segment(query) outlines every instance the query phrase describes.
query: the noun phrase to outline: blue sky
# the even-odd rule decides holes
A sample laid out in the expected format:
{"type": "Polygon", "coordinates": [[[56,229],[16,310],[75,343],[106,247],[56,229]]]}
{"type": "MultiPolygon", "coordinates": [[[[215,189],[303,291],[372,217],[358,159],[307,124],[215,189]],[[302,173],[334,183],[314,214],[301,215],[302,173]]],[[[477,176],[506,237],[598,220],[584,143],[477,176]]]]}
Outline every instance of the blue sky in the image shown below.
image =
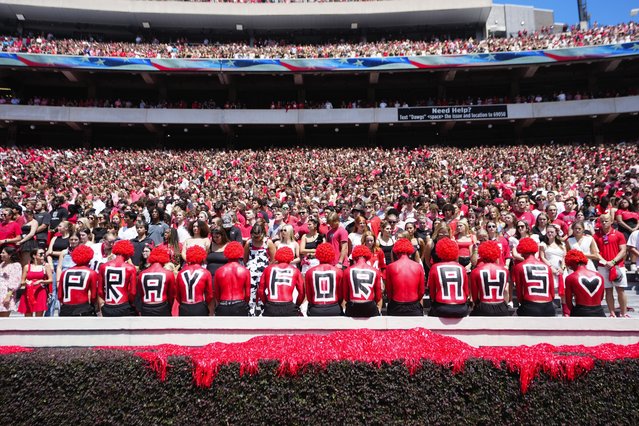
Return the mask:
{"type": "MultiPolygon", "coordinates": [[[[631,20],[638,22],[639,16],[630,17],[630,9],[639,8],[639,0],[586,0],[588,9],[591,16],[591,23],[596,21],[602,24],[614,24],[622,22],[627,22],[631,20]]],[[[515,4],[528,5],[544,9],[551,9],[555,11],[555,21],[569,24],[578,23],[577,0],[492,0],[496,4],[515,4]]]]}

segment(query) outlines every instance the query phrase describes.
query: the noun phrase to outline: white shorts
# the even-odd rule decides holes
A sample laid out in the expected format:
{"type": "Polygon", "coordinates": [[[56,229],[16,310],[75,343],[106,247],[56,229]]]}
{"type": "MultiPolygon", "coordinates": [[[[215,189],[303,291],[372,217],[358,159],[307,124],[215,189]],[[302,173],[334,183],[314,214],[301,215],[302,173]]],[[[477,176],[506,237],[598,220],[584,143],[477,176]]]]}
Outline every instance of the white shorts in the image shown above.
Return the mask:
{"type": "Polygon", "coordinates": [[[597,271],[603,276],[604,280],[604,286],[606,289],[616,287],[627,287],[627,279],[626,272],[625,268],[621,267],[619,269],[621,275],[621,279],[616,282],[609,281],[609,270],[607,267],[603,267],[599,266],[597,271]]]}

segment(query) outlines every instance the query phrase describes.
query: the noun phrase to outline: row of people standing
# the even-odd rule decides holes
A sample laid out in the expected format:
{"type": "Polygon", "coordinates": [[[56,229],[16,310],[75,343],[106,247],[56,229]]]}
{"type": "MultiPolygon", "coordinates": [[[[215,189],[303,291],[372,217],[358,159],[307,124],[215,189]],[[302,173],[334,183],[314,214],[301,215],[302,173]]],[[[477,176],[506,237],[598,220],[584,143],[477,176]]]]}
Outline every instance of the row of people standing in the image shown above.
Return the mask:
{"type": "MultiPolygon", "coordinates": [[[[162,247],[155,248],[149,258],[150,267],[137,274],[136,268],[127,261],[134,253],[133,245],[127,241],[119,241],[114,247],[115,259],[101,266],[98,274],[88,267],[94,255],[93,250],[83,244],[76,247],[70,256],[76,265],[60,273],[58,294],[62,316],[92,315],[95,302],[103,316],[136,315],[135,296],[139,291],[141,298],[140,312],[144,315],[170,316],[172,300],[178,300],[180,315],[206,315],[216,307],[219,315],[250,315],[251,272],[238,262],[244,255],[244,250],[239,243],[229,243],[223,252],[230,262],[217,270],[215,288],[210,272],[201,266],[207,253],[197,245],[187,251],[187,264],[176,276],[167,266],[171,261],[168,251],[162,247]]],[[[355,262],[344,271],[333,265],[335,254],[331,244],[321,244],[316,251],[320,264],[310,268],[303,279],[299,270],[291,264],[294,254],[290,248],[284,247],[276,252],[273,264],[267,266],[259,281],[256,298],[264,304],[264,316],[299,316],[299,307],[306,296],[309,300],[308,315],[340,315],[344,307],[347,315],[358,317],[376,316],[380,313],[382,290],[389,298],[388,315],[423,315],[422,300],[425,288],[421,266],[409,258],[415,250],[408,239],[400,239],[392,249],[399,260],[388,266],[385,289],[382,288],[380,271],[369,264],[372,254],[366,246],[356,246],[352,255],[355,262]]],[[[497,264],[502,251],[495,242],[483,242],[479,247],[481,262],[469,276],[458,260],[460,251],[452,240],[445,238],[437,242],[436,253],[441,260],[430,269],[427,286],[432,301],[431,316],[461,317],[468,313],[471,300],[475,315],[509,315],[504,301],[508,291],[508,270],[497,264]]],[[[515,267],[513,274],[520,303],[518,314],[522,316],[554,316],[554,279],[552,269],[534,256],[539,248],[531,237],[520,240],[519,248],[524,260],[515,267]]],[[[588,258],[578,250],[571,250],[566,257],[567,264],[574,272],[567,277],[565,289],[567,312],[574,316],[602,316],[601,302],[606,281],[602,275],[587,268],[588,258]]],[[[44,251],[36,249],[33,253],[33,261],[25,269],[23,280],[29,281],[20,302],[36,311],[47,301],[44,288],[50,284],[48,267],[43,263],[44,251]]],[[[9,247],[2,249],[2,268],[17,264],[16,252],[9,247]]]]}

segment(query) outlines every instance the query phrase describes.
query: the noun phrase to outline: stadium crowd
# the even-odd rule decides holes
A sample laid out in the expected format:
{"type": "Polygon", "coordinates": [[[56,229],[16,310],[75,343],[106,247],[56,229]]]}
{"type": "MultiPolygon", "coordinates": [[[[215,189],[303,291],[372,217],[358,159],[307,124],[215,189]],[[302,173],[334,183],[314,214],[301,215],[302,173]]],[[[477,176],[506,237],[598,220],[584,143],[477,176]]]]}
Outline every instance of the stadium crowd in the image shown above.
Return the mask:
{"type": "Polygon", "coordinates": [[[0,37],[0,44],[4,52],[87,56],[100,57],[153,58],[197,58],[242,59],[340,58],[361,57],[418,56],[523,51],[624,43],[639,40],[639,34],[636,23],[630,22],[611,26],[600,26],[596,24],[588,30],[581,30],[574,26],[558,33],[545,29],[529,34],[525,30],[513,37],[502,38],[490,37],[483,40],[468,39],[432,40],[386,40],[363,42],[352,42],[341,40],[333,43],[311,44],[300,44],[285,40],[259,40],[254,43],[217,43],[206,39],[201,43],[192,43],[184,39],[173,42],[161,42],[156,39],[146,43],[139,35],[134,42],[100,41],[96,40],[56,39],[53,34],[17,37],[9,35],[0,37]]]}
{"type": "MultiPolygon", "coordinates": [[[[513,146],[385,148],[297,148],[264,150],[153,150],[21,148],[0,148],[1,209],[0,240],[1,251],[0,312],[4,317],[17,309],[28,315],[54,314],[62,301],[62,315],[84,315],[94,312],[93,303],[110,315],[170,315],[174,299],[181,315],[234,314],[295,315],[306,296],[310,315],[335,314],[336,303],[323,303],[318,292],[336,288],[326,284],[345,281],[338,297],[349,316],[372,316],[381,309],[382,295],[387,294],[390,312],[399,315],[419,312],[425,291],[432,301],[432,313],[444,316],[465,316],[471,299],[478,314],[486,314],[484,303],[500,305],[497,314],[506,314],[516,288],[520,309],[526,298],[526,275],[516,268],[541,268],[547,271],[545,308],[554,303],[571,313],[570,271],[579,269],[588,283],[601,281],[588,303],[601,308],[604,287],[610,316],[625,315],[626,260],[633,271],[639,261],[639,181],[639,145],[635,143],[513,146]],[[473,285],[472,271],[485,268],[503,278],[497,299],[485,301],[473,285]],[[458,298],[443,299],[437,289],[450,285],[459,290],[458,298]],[[615,315],[613,287],[617,289],[620,311],[615,315]],[[417,287],[408,293],[400,283],[414,282],[417,287]],[[486,241],[494,241],[493,250],[481,249],[486,241]],[[286,291],[276,292],[280,282],[287,282],[286,291]],[[308,274],[319,274],[318,288],[308,274]],[[460,282],[438,282],[456,275],[460,282]],[[160,274],[167,287],[156,287],[160,274]],[[585,261],[574,253],[572,248],[586,255],[585,261]],[[228,282],[234,286],[225,294],[228,282]],[[417,293],[419,301],[409,300],[417,293]]],[[[548,314],[535,306],[521,310],[520,315],[548,314]]]]}
{"type": "MultiPolygon", "coordinates": [[[[634,96],[638,93],[636,88],[626,88],[619,91],[607,91],[593,94],[586,91],[580,92],[555,91],[551,94],[535,94],[511,97],[507,96],[451,98],[430,98],[411,101],[401,100],[389,100],[383,99],[378,102],[370,102],[362,100],[340,101],[333,102],[329,100],[300,102],[289,100],[275,100],[268,104],[257,105],[253,103],[250,107],[255,108],[280,110],[309,109],[331,109],[336,108],[345,109],[368,108],[399,108],[428,106],[514,104],[526,103],[557,102],[592,99],[611,98],[622,96],[634,96]]],[[[250,108],[245,103],[228,101],[218,104],[212,99],[187,101],[183,99],[177,100],[153,102],[145,99],[133,100],[119,98],[111,99],[94,99],[60,98],[41,96],[36,96],[23,100],[19,95],[11,93],[0,97],[0,105],[59,106],[76,107],[111,108],[166,109],[246,109],[250,108]]]]}

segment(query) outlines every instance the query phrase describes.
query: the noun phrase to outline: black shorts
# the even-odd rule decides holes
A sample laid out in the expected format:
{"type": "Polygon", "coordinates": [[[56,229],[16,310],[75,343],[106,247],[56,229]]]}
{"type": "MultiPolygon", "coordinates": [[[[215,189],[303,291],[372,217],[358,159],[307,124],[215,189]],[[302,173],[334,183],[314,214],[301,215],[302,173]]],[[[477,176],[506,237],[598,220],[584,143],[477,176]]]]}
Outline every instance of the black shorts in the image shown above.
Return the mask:
{"type": "Polygon", "coordinates": [[[461,304],[445,304],[433,301],[432,301],[428,316],[440,317],[449,318],[461,318],[467,316],[469,312],[468,304],[465,303],[461,304]]]}
{"type": "Polygon", "coordinates": [[[102,306],[101,311],[103,317],[117,317],[134,316],[138,316],[138,315],[134,307],[128,303],[117,305],[108,305],[106,304],[102,306]]]}
{"type": "Polygon", "coordinates": [[[344,314],[340,305],[339,304],[335,304],[319,305],[309,304],[307,311],[307,316],[312,317],[338,316],[343,316],[344,314]]]}
{"type": "Polygon", "coordinates": [[[509,309],[505,302],[499,303],[485,303],[479,302],[474,308],[470,314],[472,316],[511,316],[512,314],[509,309]]]}
{"type": "Polygon", "coordinates": [[[575,305],[572,310],[570,316],[573,317],[604,317],[606,316],[603,309],[602,305],[594,306],[575,305]]]}
{"type": "Polygon", "coordinates": [[[250,316],[250,312],[248,304],[242,300],[237,301],[220,301],[215,310],[215,316],[234,316],[245,317],[250,316]]]}
{"type": "Polygon", "coordinates": [[[373,300],[368,302],[358,303],[351,302],[347,302],[346,307],[346,316],[357,318],[366,318],[380,316],[380,313],[378,309],[377,305],[373,300]]]}
{"type": "Polygon", "coordinates": [[[209,310],[207,304],[204,302],[198,302],[200,303],[189,304],[183,303],[179,305],[179,316],[209,316],[209,310]]]}
{"type": "Polygon", "coordinates": [[[283,302],[279,303],[273,302],[266,302],[265,305],[262,316],[271,317],[286,317],[299,316],[301,315],[299,307],[292,302],[283,302]]]}
{"type": "Polygon", "coordinates": [[[524,301],[522,301],[517,311],[518,316],[545,317],[552,317],[556,316],[555,306],[552,301],[543,303],[539,303],[524,301]]]}
{"type": "Polygon", "coordinates": [[[163,302],[158,304],[142,304],[141,309],[141,315],[143,316],[166,317],[171,316],[171,307],[168,302],[163,302]]]}
{"type": "Polygon", "coordinates": [[[397,302],[393,300],[390,300],[387,307],[387,316],[423,316],[423,306],[418,302],[397,302]]]}
{"type": "Polygon", "coordinates": [[[59,316],[64,317],[92,316],[96,316],[94,306],[88,303],[82,304],[64,304],[60,307],[59,316]]]}

